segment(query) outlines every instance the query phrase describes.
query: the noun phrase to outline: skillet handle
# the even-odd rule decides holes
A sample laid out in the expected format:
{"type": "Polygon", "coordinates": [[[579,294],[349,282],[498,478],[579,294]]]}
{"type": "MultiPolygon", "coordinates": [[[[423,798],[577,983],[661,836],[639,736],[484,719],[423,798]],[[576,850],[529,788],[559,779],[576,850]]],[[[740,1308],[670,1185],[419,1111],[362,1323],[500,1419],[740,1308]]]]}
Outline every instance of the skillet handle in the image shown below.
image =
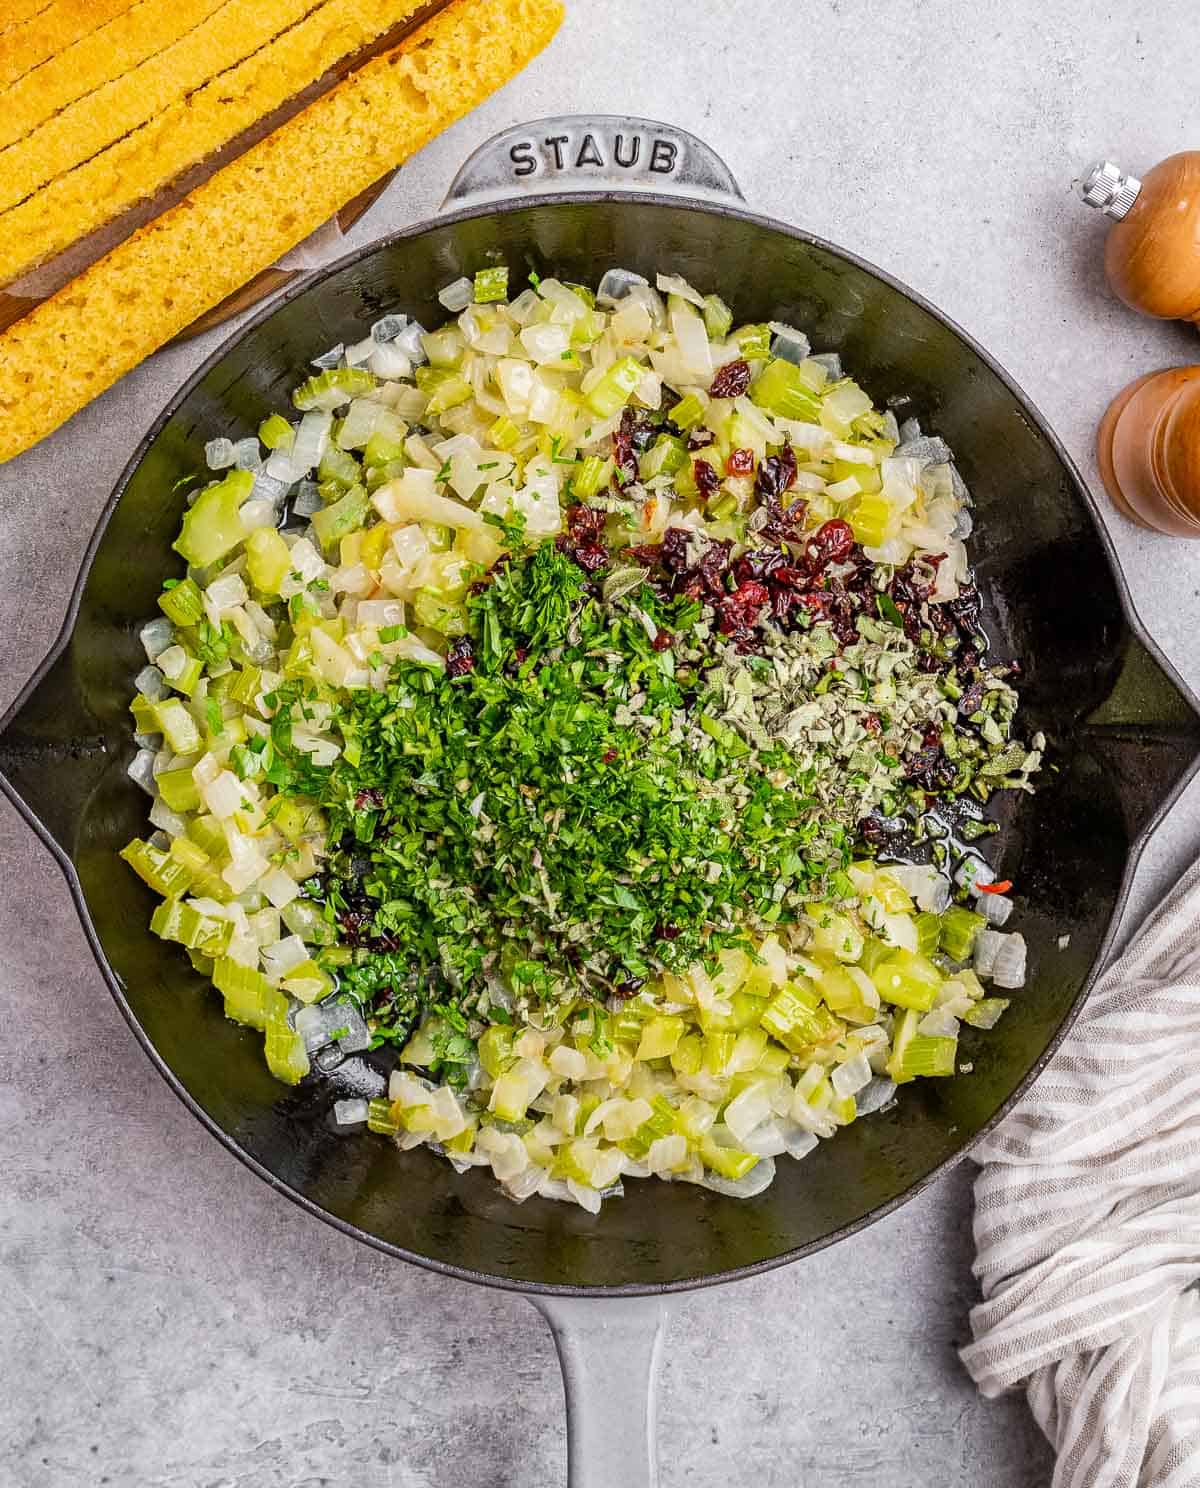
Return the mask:
{"type": "Polygon", "coordinates": [[[64,866],[70,866],[83,805],[113,762],[102,729],[85,702],[65,632],[0,722],[0,788],[64,866]]]}
{"type": "Polygon", "coordinates": [[[658,1488],[656,1429],[658,1369],[667,1315],[664,1298],[534,1296],[529,1298],[550,1324],[562,1370],[566,1397],[568,1452],[568,1488],[658,1488]]]}
{"type": "Polygon", "coordinates": [[[727,164],[707,145],[687,131],[655,121],[624,115],[558,115],[503,130],[478,147],[455,175],[442,208],[458,208],[511,197],[576,191],[640,189],[710,201],[740,202],[743,194],[727,164]]]}

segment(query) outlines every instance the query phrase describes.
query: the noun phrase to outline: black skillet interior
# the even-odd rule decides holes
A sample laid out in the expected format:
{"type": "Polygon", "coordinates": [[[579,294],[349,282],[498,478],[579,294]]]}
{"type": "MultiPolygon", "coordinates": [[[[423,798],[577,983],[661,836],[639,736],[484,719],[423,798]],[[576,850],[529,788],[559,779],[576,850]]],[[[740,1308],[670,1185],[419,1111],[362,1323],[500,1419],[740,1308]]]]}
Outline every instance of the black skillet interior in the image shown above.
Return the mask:
{"type": "Polygon", "coordinates": [[[1109,559],[1077,480],[1027,407],[978,350],[908,293],[830,247],[744,214],[638,198],[572,199],[460,217],[392,240],[340,268],[258,321],[187,388],[152,435],[97,546],[68,651],[0,740],[0,766],[72,860],[97,944],[120,985],[131,1019],[185,1094],[229,1145],[320,1213],[407,1257],[506,1285],[646,1289],[707,1281],[818,1247],[894,1204],[963,1150],[1040,1063],[1083,988],[1118,903],[1132,841],[1196,753],[1197,718],[1176,687],[1128,628],[1109,559]],[[478,1171],[461,1176],[424,1151],[401,1153],[384,1138],[336,1134],[327,1117],[338,1086],[314,1080],[290,1094],[266,1074],[258,1036],[232,1026],[180,952],[147,933],[151,896],[113,854],[145,826],[146,798],[128,780],[131,678],[142,663],[137,632],[178,561],[168,552],[184,499],[175,482],[201,467],[206,438],[247,433],[285,400],[309,359],[393,310],[438,323],[437,288],[497,257],[519,278],[527,268],[591,283],[610,265],[677,272],[728,297],[739,320],[778,318],[807,328],[817,350],[837,350],[877,402],[897,398],[951,443],[978,505],[975,552],[997,652],[1024,662],[1024,729],[1046,731],[1054,764],[1036,796],[1009,803],[993,857],[1018,886],[1019,924],[1031,944],[1032,980],[994,1034],[965,1034],[971,1076],[913,1086],[893,1111],[860,1121],[798,1165],[781,1159],[775,1186],[747,1204],[685,1186],[634,1183],[598,1217],[537,1199],[515,1207],[478,1171]]]}

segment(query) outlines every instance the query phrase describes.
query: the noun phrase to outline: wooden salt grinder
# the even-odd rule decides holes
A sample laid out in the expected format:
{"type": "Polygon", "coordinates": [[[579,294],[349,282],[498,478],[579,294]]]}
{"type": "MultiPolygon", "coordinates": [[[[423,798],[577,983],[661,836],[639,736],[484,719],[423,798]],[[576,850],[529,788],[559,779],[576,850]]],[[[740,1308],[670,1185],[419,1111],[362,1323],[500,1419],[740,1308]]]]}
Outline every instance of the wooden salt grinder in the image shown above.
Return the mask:
{"type": "MultiPolygon", "coordinates": [[[[1200,325],[1200,150],[1171,155],[1139,181],[1106,160],[1093,167],[1079,187],[1083,200],[1116,220],[1104,248],[1106,275],[1116,295],[1132,308],[1154,317],[1184,319],[1200,325]]],[[[1180,536],[1200,537],[1200,365],[1161,371],[1139,379],[1118,395],[1106,412],[1098,430],[1098,458],[1105,485],[1117,508],[1145,527],[1180,536]]]]}

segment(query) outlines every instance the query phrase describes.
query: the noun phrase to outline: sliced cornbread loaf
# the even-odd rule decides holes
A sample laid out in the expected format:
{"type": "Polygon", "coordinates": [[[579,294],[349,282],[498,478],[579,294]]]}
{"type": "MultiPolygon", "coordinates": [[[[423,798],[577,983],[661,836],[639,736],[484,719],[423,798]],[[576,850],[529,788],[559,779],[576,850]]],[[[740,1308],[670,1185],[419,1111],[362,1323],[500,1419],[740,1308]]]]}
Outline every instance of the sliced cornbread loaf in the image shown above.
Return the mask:
{"type": "MultiPolygon", "coordinates": [[[[196,12],[193,25],[135,65],[89,87],[85,94],[0,151],[0,211],[15,205],[49,181],[85,161],[173,105],[185,105],[187,97],[211,79],[219,82],[231,68],[277,38],[283,39],[296,24],[322,7],[313,0],[228,0],[209,15],[203,14],[204,0],[180,0],[196,12]]],[[[108,60],[90,38],[79,61],[86,66],[97,51],[100,73],[108,73],[108,60]]],[[[34,86],[44,66],[20,82],[34,86]]],[[[0,95],[0,112],[6,100],[0,95]]]]}
{"type": "Polygon", "coordinates": [[[255,124],[338,63],[414,15],[423,0],[327,0],[296,25],[184,99],[176,101],[106,149],[0,213],[0,286],[9,282],[116,217],[255,124]]]}
{"type": "Polygon", "coordinates": [[[0,336],[0,460],[10,458],[43,437],[154,350],[332,216],[342,205],[500,87],[548,43],[562,20],[559,0],[456,0],[398,46],[374,59],[218,172],[181,203],[142,229],[0,336]]]}
{"type": "Polygon", "coordinates": [[[6,86],[29,70],[138,4],[140,0],[52,0],[48,6],[44,0],[13,0],[11,7],[4,12],[4,20],[11,23],[0,33],[0,87],[6,86]]]}
{"type": "MultiPolygon", "coordinates": [[[[71,44],[13,82],[0,96],[0,151],[20,140],[76,101],[90,98],[92,111],[98,113],[105,107],[105,99],[95,91],[129,73],[149,58],[157,57],[225,5],[228,0],[146,0],[71,44]]],[[[0,180],[7,169],[0,155],[0,180]]],[[[109,140],[126,131],[119,127],[109,140]]],[[[221,69],[214,65],[207,76],[221,69]]]]}

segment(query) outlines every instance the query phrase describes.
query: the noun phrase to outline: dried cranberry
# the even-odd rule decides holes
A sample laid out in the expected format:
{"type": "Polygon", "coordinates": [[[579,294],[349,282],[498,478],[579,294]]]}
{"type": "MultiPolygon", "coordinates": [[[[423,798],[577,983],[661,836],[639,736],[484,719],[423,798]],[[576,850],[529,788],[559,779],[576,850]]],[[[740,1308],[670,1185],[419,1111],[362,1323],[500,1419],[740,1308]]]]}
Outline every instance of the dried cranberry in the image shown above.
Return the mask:
{"type": "Polygon", "coordinates": [[[665,531],[660,548],[661,560],[664,566],[673,572],[681,572],[687,568],[688,546],[691,534],[687,529],[672,527],[665,531]]]}
{"type": "Polygon", "coordinates": [[[785,443],[778,454],[767,457],[760,462],[754,488],[761,499],[776,500],[795,483],[798,471],[796,456],[790,444],[785,443]]]}
{"type": "Polygon", "coordinates": [[[621,999],[625,999],[636,995],[644,985],[644,978],[635,976],[615,985],[613,989],[613,995],[621,999]]]}
{"type": "Polygon", "coordinates": [[[596,573],[607,564],[609,557],[607,549],[600,544],[586,543],[579,543],[571,555],[579,567],[589,574],[596,573]]]}
{"type": "Polygon", "coordinates": [[[748,579],[763,580],[768,577],[774,578],[786,563],[786,556],[780,548],[765,548],[746,552],[737,561],[733,569],[735,581],[740,584],[748,579]]]}
{"type": "Polygon", "coordinates": [[[744,476],[752,473],[754,469],[754,452],[748,448],[740,448],[731,451],[726,460],[726,473],[731,476],[744,476]]]}
{"type": "Polygon", "coordinates": [[[724,636],[735,635],[755,624],[763,607],[770,602],[770,590],[763,584],[755,580],[748,580],[720,602],[719,630],[724,636]]]}
{"type": "Polygon", "coordinates": [[[672,941],[678,938],[682,932],[681,927],[671,924],[665,924],[661,922],[655,926],[654,934],[657,938],[672,941]]]}
{"type": "Polygon", "coordinates": [[[957,773],[957,766],[946,755],[941,744],[941,735],[938,729],[931,727],[923,734],[922,747],[906,763],[905,776],[926,791],[935,794],[952,784],[957,773]]]}
{"type": "Polygon", "coordinates": [[[706,447],[713,442],[713,435],[711,431],[701,426],[690,431],[687,440],[687,448],[690,453],[706,447]]]}
{"type": "Polygon", "coordinates": [[[598,537],[603,528],[607,514],[600,508],[591,507],[582,503],[575,503],[567,509],[566,520],[568,531],[573,538],[583,540],[594,539],[598,537]]]}
{"type": "Polygon", "coordinates": [[[869,734],[876,736],[880,734],[882,726],[881,721],[878,716],[872,713],[864,716],[862,721],[864,727],[869,734]]]}
{"type": "Polygon", "coordinates": [[[743,395],[748,389],[751,379],[750,367],[746,359],[737,359],[723,365],[717,372],[709,388],[709,395],[714,398],[733,398],[743,395]]]}
{"type": "Polygon", "coordinates": [[[702,498],[707,501],[715,494],[719,487],[719,478],[712,465],[706,461],[696,460],[693,464],[693,473],[695,482],[702,498]]]}
{"type": "Polygon", "coordinates": [[[789,564],[782,564],[773,571],[771,575],[772,581],[780,585],[791,588],[798,588],[805,587],[810,581],[809,575],[801,569],[789,564]]]}
{"type": "Polygon", "coordinates": [[[473,671],[475,663],[472,644],[468,637],[463,636],[454,641],[447,654],[446,663],[446,672],[449,677],[458,677],[473,671]]]}
{"type": "Polygon", "coordinates": [[[653,567],[661,560],[663,548],[661,544],[646,544],[628,547],[623,550],[624,554],[637,563],[647,567],[653,567]]]}
{"type": "Polygon", "coordinates": [[[355,806],[357,810],[374,809],[382,809],[385,799],[382,791],[376,788],[366,788],[359,791],[355,797],[355,806]]]}
{"type": "Polygon", "coordinates": [[[638,479],[637,454],[649,448],[657,434],[656,426],[644,415],[627,406],[622,413],[620,425],[613,435],[613,458],[618,471],[623,478],[622,485],[638,479]]]}
{"type": "Polygon", "coordinates": [[[820,572],[831,563],[842,562],[851,554],[854,546],[854,534],[849,524],[842,519],[833,518],[823,524],[808,540],[805,547],[805,559],[812,572],[820,572]]]}
{"type": "Polygon", "coordinates": [[[966,688],[958,702],[958,712],[965,717],[969,717],[980,709],[984,691],[984,685],[982,680],[977,680],[966,688]]]}
{"type": "Polygon", "coordinates": [[[651,643],[652,649],[656,652],[663,652],[670,649],[673,643],[674,638],[671,633],[660,629],[651,643]]]}
{"type": "Polygon", "coordinates": [[[618,754],[617,750],[610,748],[605,751],[602,756],[602,762],[606,764],[614,763],[618,759],[618,754]]]}

